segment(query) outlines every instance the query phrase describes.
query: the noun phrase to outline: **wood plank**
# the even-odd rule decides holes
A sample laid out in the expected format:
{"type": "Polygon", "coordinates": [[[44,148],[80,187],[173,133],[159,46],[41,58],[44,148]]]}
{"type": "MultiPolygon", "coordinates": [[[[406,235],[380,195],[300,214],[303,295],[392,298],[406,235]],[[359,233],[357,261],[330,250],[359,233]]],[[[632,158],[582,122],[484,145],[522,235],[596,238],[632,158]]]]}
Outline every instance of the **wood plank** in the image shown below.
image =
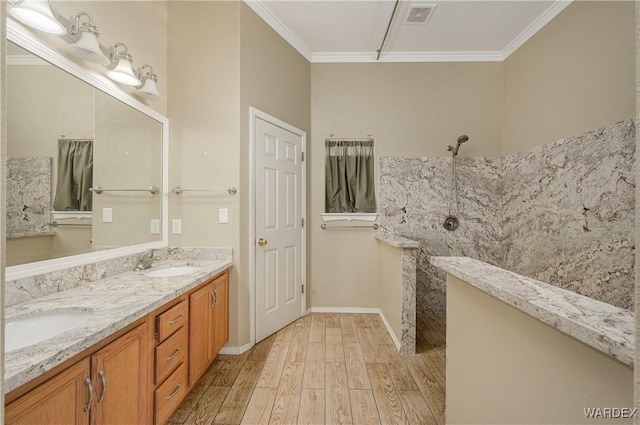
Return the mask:
{"type": "Polygon", "coordinates": [[[345,361],[348,380],[349,389],[371,389],[368,374],[360,344],[354,343],[346,343],[344,346],[345,361]]]}
{"type": "Polygon", "coordinates": [[[240,423],[258,378],[263,366],[264,362],[256,362],[246,361],[231,389],[227,395],[216,416],[214,422],[226,424],[236,424],[240,423]]]}
{"type": "Polygon", "coordinates": [[[325,395],[326,399],[325,410],[326,414],[325,416],[326,424],[352,424],[352,419],[350,401],[346,376],[346,368],[344,363],[326,363],[326,390],[325,395]]]}
{"type": "Polygon", "coordinates": [[[396,389],[398,390],[413,391],[419,391],[419,388],[406,364],[406,359],[398,357],[393,357],[386,363],[387,369],[396,389]]]}
{"type": "Polygon", "coordinates": [[[340,318],[343,342],[346,343],[355,343],[359,342],[356,330],[354,319],[351,315],[341,315],[340,318]]]}
{"type": "Polygon", "coordinates": [[[253,425],[267,425],[269,422],[272,409],[277,391],[276,388],[255,388],[251,397],[244,415],[240,424],[253,425]]]}
{"type": "Polygon", "coordinates": [[[326,344],[325,351],[326,363],[341,363],[345,362],[344,347],[342,343],[337,344],[326,344]]]}
{"type": "Polygon", "coordinates": [[[190,391],[186,398],[182,402],[176,412],[172,415],[167,423],[169,425],[182,425],[195,407],[199,401],[202,397],[204,393],[205,388],[203,388],[199,391],[195,391],[195,387],[194,390],[190,391]]]}
{"type": "Polygon", "coordinates": [[[397,424],[408,425],[408,421],[405,413],[403,409],[397,392],[394,387],[385,364],[377,363],[369,363],[367,368],[372,388],[382,423],[387,424],[397,424]]]}
{"type": "Polygon", "coordinates": [[[288,362],[304,362],[305,360],[306,353],[310,330],[310,325],[303,325],[295,327],[290,343],[289,351],[286,360],[288,362]]]}
{"type": "Polygon", "coordinates": [[[340,328],[340,319],[339,321],[340,314],[338,313],[327,313],[326,316],[325,323],[325,327],[328,328],[340,328]]]}
{"type": "Polygon", "coordinates": [[[325,388],[325,343],[309,343],[308,345],[303,380],[303,388],[325,388]]]}
{"type": "Polygon", "coordinates": [[[342,332],[340,327],[334,327],[330,328],[328,326],[325,330],[325,340],[326,344],[342,344],[343,341],[342,336],[342,332]]]}
{"type": "Polygon", "coordinates": [[[213,418],[222,404],[226,396],[230,389],[229,387],[209,387],[197,404],[191,413],[186,419],[184,423],[186,425],[193,425],[210,424],[213,418]]]}
{"type": "Polygon", "coordinates": [[[273,344],[271,351],[267,358],[256,386],[259,387],[268,387],[275,388],[278,386],[289,348],[290,342],[286,341],[277,341],[277,338],[273,344]]]}
{"type": "Polygon", "coordinates": [[[380,344],[378,344],[377,332],[371,328],[357,328],[357,331],[365,363],[384,363],[387,359],[387,351],[380,349],[380,344]]]}
{"type": "Polygon", "coordinates": [[[297,421],[297,425],[321,425],[325,424],[325,389],[313,389],[303,388],[301,393],[300,406],[297,421]]]}
{"type": "Polygon", "coordinates": [[[236,379],[249,355],[249,350],[241,355],[229,357],[220,368],[211,381],[211,386],[222,387],[231,387],[236,379]]]}
{"type": "Polygon", "coordinates": [[[381,423],[376,404],[372,390],[349,390],[353,419],[353,425],[375,425],[381,423]]]}
{"type": "Polygon", "coordinates": [[[369,314],[354,314],[353,317],[356,328],[370,328],[371,324],[369,320],[369,314]]]}
{"type": "Polygon", "coordinates": [[[295,328],[295,322],[292,323],[279,330],[276,334],[274,342],[281,342],[290,341],[293,334],[293,332],[295,328]]]}
{"type": "Polygon", "coordinates": [[[437,422],[433,416],[420,392],[421,391],[399,391],[398,393],[404,410],[407,416],[409,423],[413,424],[430,425],[437,425],[437,422]]]}
{"type": "Polygon", "coordinates": [[[300,402],[302,383],[304,368],[304,363],[300,362],[286,362],[280,383],[276,395],[269,423],[277,425],[286,425],[295,424],[297,419],[300,402]]]}
{"type": "Polygon", "coordinates": [[[311,326],[310,333],[308,341],[316,343],[325,341],[325,327],[326,319],[325,314],[319,313],[314,313],[312,316],[311,326]]]}
{"type": "Polygon", "coordinates": [[[273,343],[275,339],[275,334],[273,334],[256,344],[250,351],[251,351],[246,361],[253,361],[264,362],[266,359],[271,349],[273,343]]]}
{"type": "Polygon", "coordinates": [[[406,363],[410,372],[414,378],[425,401],[438,425],[444,424],[445,414],[445,394],[444,390],[435,379],[429,369],[420,356],[406,356],[406,363]]]}

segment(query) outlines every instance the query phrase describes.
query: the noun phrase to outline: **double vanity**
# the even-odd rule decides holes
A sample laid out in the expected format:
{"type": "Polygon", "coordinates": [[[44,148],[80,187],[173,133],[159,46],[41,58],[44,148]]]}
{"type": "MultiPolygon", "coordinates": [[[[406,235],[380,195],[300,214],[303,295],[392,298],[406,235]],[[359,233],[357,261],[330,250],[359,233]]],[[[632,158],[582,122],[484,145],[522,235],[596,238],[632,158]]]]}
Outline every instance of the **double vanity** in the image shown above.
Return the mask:
{"type": "MultiPolygon", "coordinates": [[[[5,423],[71,423],[78,424],[153,423],[160,424],[166,421],[212,362],[228,338],[228,313],[229,269],[232,265],[231,249],[191,250],[166,248],[159,251],[161,259],[148,269],[139,271],[125,271],[15,304],[5,309],[8,339],[5,356],[5,423]]],[[[65,271],[68,279],[74,279],[86,272],[86,267],[65,271]]],[[[132,265],[135,256],[120,261],[122,265],[132,265]]]]}

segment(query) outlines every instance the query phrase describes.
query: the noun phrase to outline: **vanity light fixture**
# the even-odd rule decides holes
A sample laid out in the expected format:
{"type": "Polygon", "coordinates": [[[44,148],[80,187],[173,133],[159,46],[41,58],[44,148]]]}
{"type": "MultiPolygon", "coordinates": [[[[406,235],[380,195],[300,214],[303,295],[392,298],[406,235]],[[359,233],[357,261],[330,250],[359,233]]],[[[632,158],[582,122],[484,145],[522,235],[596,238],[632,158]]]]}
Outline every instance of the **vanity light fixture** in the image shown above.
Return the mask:
{"type": "Polygon", "coordinates": [[[111,63],[110,58],[106,56],[101,45],[98,43],[99,30],[94,24],[90,15],[85,12],[80,12],[75,15],[75,20],[68,32],[70,36],[74,37],[77,40],[67,47],[68,50],[84,60],[106,66],[111,63]],[[80,22],[82,17],[86,17],[88,22],[80,22]]]}
{"type": "Polygon", "coordinates": [[[48,0],[10,0],[10,5],[9,13],[15,18],[26,25],[44,32],[60,35],[66,34],[66,28],[58,21],[51,8],[48,0]]]}
{"type": "Polygon", "coordinates": [[[135,74],[132,67],[132,58],[128,51],[127,45],[119,42],[113,46],[110,56],[111,65],[108,66],[107,76],[111,79],[122,84],[132,86],[140,86],[142,83],[135,74]],[[118,47],[121,47],[120,51],[118,53],[118,47]]]}
{"type": "Polygon", "coordinates": [[[140,96],[147,99],[154,100],[159,100],[162,98],[158,91],[157,86],[158,77],[154,70],[152,66],[148,65],[144,65],[138,69],[137,76],[142,83],[138,88],[135,93],[140,96]]]}

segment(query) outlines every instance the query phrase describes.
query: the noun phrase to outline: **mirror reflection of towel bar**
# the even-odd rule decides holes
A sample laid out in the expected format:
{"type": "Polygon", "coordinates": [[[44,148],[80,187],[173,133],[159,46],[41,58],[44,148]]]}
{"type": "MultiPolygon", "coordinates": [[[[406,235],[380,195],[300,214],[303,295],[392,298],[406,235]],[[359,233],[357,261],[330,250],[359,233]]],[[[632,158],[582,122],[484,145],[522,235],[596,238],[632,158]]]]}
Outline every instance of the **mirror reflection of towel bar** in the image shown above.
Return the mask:
{"type": "Polygon", "coordinates": [[[170,190],[178,195],[180,195],[185,192],[214,192],[225,191],[229,193],[229,195],[234,195],[237,193],[237,189],[234,187],[230,187],[227,189],[188,189],[178,186],[170,190]]]}
{"type": "Polygon", "coordinates": [[[93,192],[98,195],[104,192],[148,192],[153,195],[159,194],[159,188],[155,186],[152,186],[146,189],[107,189],[100,186],[96,186],[88,189],[89,191],[93,192]]]}
{"type": "Polygon", "coordinates": [[[91,224],[71,223],[60,223],[56,221],[54,221],[49,224],[53,227],[61,227],[65,226],[72,227],[90,227],[93,225],[91,224]]]}
{"type": "Polygon", "coordinates": [[[370,225],[356,226],[328,226],[328,225],[324,223],[320,226],[322,230],[327,230],[348,229],[378,229],[379,225],[375,223],[370,225]]]}

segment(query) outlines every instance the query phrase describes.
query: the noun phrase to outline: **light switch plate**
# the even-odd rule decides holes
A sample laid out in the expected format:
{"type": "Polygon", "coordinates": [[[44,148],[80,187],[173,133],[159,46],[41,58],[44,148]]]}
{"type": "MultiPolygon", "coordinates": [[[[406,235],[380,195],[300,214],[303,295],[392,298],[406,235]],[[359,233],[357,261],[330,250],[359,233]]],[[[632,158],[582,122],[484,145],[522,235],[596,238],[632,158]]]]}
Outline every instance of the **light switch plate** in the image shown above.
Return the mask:
{"type": "Polygon", "coordinates": [[[160,220],[158,219],[151,219],[150,222],[150,233],[153,234],[160,234],[160,220]]]}
{"type": "Polygon", "coordinates": [[[229,219],[228,210],[227,208],[220,208],[219,211],[219,223],[222,224],[227,224],[229,223],[229,219]]]}
{"type": "Polygon", "coordinates": [[[172,234],[180,234],[182,233],[181,228],[181,219],[172,219],[172,234]]]}
{"type": "Polygon", "coordinates": [[[110,223],[113,222],[113,209],[111,208],[103,208],[102,211],[102,222],[106,223],[110,223]]]}

